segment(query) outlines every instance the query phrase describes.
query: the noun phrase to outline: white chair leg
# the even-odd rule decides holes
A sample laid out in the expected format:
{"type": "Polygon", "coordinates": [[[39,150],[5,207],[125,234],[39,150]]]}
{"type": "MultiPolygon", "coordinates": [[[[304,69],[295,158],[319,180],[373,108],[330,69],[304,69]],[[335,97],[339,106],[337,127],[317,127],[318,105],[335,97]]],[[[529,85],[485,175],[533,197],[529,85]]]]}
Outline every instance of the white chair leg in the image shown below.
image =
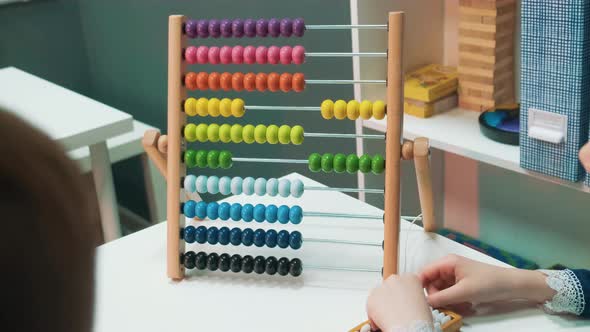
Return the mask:
{"type": "Polygon", "coordinates": [[[150,158],[144,152],[141,156],[144,180],[146,191],[146,196],[150,217],[150,221],[153,223],[157,223],[166,220],[165,210],[166,212],[166,186],[164,178],[160,174],[153,163],[148,159],[150,158]]]}
{"type": "Polygon", "coordinates": [[[92,171],[99,206],[103,236],[105,243],[121,237],[121,228],[118,211],[118,207],[115,193],[111,166],[108,148],[106,142],[102,142],[89,146],[92,171]]]}

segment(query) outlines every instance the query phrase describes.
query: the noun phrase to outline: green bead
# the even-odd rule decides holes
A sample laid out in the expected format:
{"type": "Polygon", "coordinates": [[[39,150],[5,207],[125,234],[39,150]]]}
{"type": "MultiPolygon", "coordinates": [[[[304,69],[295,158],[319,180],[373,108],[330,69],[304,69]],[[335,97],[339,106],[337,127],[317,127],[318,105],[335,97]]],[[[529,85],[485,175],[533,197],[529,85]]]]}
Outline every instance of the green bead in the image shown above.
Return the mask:
{"type": "Polygon", "coordinates": [[[279,137],[279,142],[282,144],[288,144],[290,143],[290,139],[291,127],[287,125],[282,125],[281,127],[280,125],[278,137],[279,137]]]}
{"type": "Polygon", "coordinates": [[[368,173],[371,171],[372,159],[370,155],[366,154],[365,154],[361,156],[359,160],[359,170],[363,173],[368,173]]]}
{"type": "Polygon", "coordinates": [[[326,153],[322,155],[321,162],[321,168],[325,173],[329,173],[333,171],[334,165],[334,155],[330,153],[326,153]]]}
{"type": "Polygon", "coordinates": [[[259,144],[263,144],[267,142],[266,135],[267,127],[264,125],[260,124],[255,127],[254,134],[255,141],[259,144]]]}
{"type": "Polygon", "coordinates": [[[359,168],[359,160],[358,156],[354,155],[355,154],[351,154],[347,156],[346,161],[346,171],[351,174],[358,172],[359,168]]]}
{"type": "Polygon", "coordinates": [[[232,156],[231,152],[224,150],[220,152],[219,159],[219,164],[222,169],[228,169],[232,167],[233,163],[232,156]]]}
{"type": "Polygon", "coordinates": [[[251,144],[255,142],[255,127],[252,125],[250,124],[243,127],[242,138],[243,136],[243,141],[248,144],[251,144]]]}
{"type": "Polygon", "coordinates": [[[334,160],[333,167],[335,172],[337,173],[341,173],[345,172],[346,168],[346,155],[342,154],[343,153],[339,153],[334,156],[334,160]]]}
{"type": "Polygon", "coordinates": [[[216,169],[219,167],[220,159],[219,161],[220,152],[217,150],[210,150],[207,155],[207,166],[211,169],[216,169]]]}
{"type": "Polygon", "coordinates": [[[243,127],[239,124],[235,124],[231,126],[231,141],[234,143],[241,143],[243,140],[243,127]]]}
{"type": "Polygon", "coordinates": [[[372,162],[372,166],[371,166],[373,174],[382,174],[385,168],[385,160],[381,155],[377,154],[373,157],[372,162]]]}
{"type": "Polygon", "coordinates": [[[198,150],[196,153],[196,165],[200,168],[206,168],[208,164],[207,161],[207,156],[208,154],[206,150],[198,150]]]}
{"type": "Polygon", "coordinates": [[[193,142],[196,141],[196,131],[197,127],[196,125],[191,123],[192,124],[187,124],[184,128],[183,133],[184,131],[184,136],[185,140],[189,142],[193,142]]]}
{"type": "Polygon", "coordinates": [[[302,126],[298,125],[295,126],[291,128],[290,137],[291,142],[295,145],[300,145],[303,143],[304,139],[304,130],[302,126]]]}
{"type": "Polygon", "coordinates": [[[219,135],[221,142],[226,143],[232,142],[231,141],[231,125],[227,124],[222,124],[219,129],[219,135]]]}
{"type": "Polygon", "coordinates": [[[202,124],[198,124],[196,128],[196,137],[199,142],[207,142],[208,138],[207,132],[208,130],[208,125],[204,123],[200,123],[202,124]]]}
{"type": "Polygon", "coordinates": [[[320,172],[321,168],[321,160],[322,158],[320,154],[318,153],[313,153],[309,156],[308,160],[308,164],[309,168],[312,172],[320,172]]]}
{"type": "Polygon", "coordinates": [[[197,152],[194,150],[189,149],[184,152],[184,162],[187,167],[191,168],[196,166],[196,160],[197,152]]]}
{"type": "Polygon", "coordinates": [[[269,144],[277,144],[279,141],[278,136],[279,138],[279,127],[276,125],[270,125],[267,127],[266,134],[266,139],[269,144]]]}
{"type": "Polygon", "coordinates": [[[211,142],[218,142],[220,139],[220,135],[219,131],[220,127],[218,124],[210,124],[208,127],[207,133],[208,139],[211,142]]]}

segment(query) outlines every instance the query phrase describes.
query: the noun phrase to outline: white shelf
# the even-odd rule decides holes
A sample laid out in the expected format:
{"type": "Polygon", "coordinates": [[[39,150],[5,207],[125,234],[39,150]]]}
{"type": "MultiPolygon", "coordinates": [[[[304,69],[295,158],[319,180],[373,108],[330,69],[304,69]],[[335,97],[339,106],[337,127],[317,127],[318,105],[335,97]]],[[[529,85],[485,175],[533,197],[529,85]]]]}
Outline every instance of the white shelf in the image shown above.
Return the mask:
{"type": "MultiPolygon", "coordinates": [[[[468,158],[537,178],[577,190],[590,193],[590,188],[585,186],[583,182],[574,183],[523,169],[519,164],[519,147],[494,142],[481,134],[478,123],[479,113],[457,108],[448,112],[426,119],[422,119],[404,114],[404,138],[411,139],[418,137],[428,137],[432,147],[468,158]]],[[[381,132],[385,132],[386,125],[385,120],[371,120],[363,121],[363,126],[381,132]]]]}

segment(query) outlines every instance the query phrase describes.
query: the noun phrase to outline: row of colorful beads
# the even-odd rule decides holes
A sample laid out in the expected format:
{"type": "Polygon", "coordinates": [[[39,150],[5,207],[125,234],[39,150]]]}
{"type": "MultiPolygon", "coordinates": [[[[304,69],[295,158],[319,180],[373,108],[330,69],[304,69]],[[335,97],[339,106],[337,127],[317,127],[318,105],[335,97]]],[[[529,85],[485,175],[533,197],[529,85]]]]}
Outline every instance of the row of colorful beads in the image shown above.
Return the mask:
{"type": "Polygon", "coordinates": [[[285,230],[277,231],[272,229],[267,231],[260,229],[255,230],[248,228],[244,229],[236,228],[230,229],[227,227],[220,227],[222,228],[200,226],[195,228],[194,226],[188,226],[181,231],[181,239],[190,244],[195,242],[201,244],[207,243],[213,245],[219,244],[224,245],[231,244],[235,246],[243,245],[246,246],[266,247],[273,248],[278,247],[283,249],[290,248],[296,250],[301,248],[303,240],[301,233],[297,231],[289,232],[285,230]]]}
{"type": "Polygon", "coordinates": [[[250,196],[255,194],[259,196],[268,195],[274,197],[278,195],[282,197],[287,197],[291,196],[298,198],[302,196],[304,192],[304,185],[302,181],[298,179],[293,180],[270,178],[270,179],[247,177],[246,178],[236,177],[231,178],[226,176],[220,178],[216,176],[194,175],[188,175],[184,178],[183,185],[185,190],[190,193],[197,192],[201,194],[207,193],[214,194],[231,195],[229,194],[237,195],[244,194],[250,196]]]}
{"type": "Polygon", "coordinates": [[[278,259],[272,256],[266,258],[262,256],[253,257],[249,255],[243,256],[236,254],[231,256],[226,253],[219,255],[215,253],[208,254],[204,252],[195,253],[191,250],[181,255],[181,264],[188,269],[208,270],[213,271],[219,270],[223,272],[231,271],[235,273],[243,272],[248,274],[254,272],[258,274],[264,274],[273,275],[278,274],[282,276],[290,275],[296,277],[300,276],[303,270],[302,261],[296,258],[290,260],[285,257],[278,259]]]}
{"type": "Polygon", "coordinates": [[[245,104],[243,100],[239,98],[232,99],[226,98],[221,99],[215,98],[208,99],[203,97],[198,99],[190,97],[186,99],[183,104],[184,112],[189,116],[194,116],[198,115],[202,117],[210,116],[215,117],[221,116],[226,118],[231,116],[239,118],[243,116],[245,112],[245,104]]]}
{"type": "Polygon", "coordinates": [[[278,207],[272,204],[267,206],[261,204],[253,205],[248,203],[243,205],[236,203],[230,204],[226,202],[219,203],[215,202],[205,202],[203,201],[197,202],[189,200],[181,205],[181,210],[186,217],[190,218],[194,218],[214,220],[220,219],[226,221],[231,218],[234,222],[242,220],[248,223],[252,221],[273,223],[278,222],[282,224],[286,224],[290,222],[293,224],[300,224],[303,218],[303,211],[301,207],[297,205],[290,207],[283,205],[278,207]]]}
{"type": "Polygon", "coordinates": [[[289,46],[272,46],[268,47],[264,46],[250,46],[224,46],[220,47],[214,46],[190,46],[185,49],[184,54],[185,60],[190,64],[280,64],[287,65],[294,64],[299,65],[304,63],[305,59],[305,47],[298,45],[293,47],[289,46]]]}
{"type": "Polygon", "coordinates": [[[352,174],[360,171],[363,173],[373,172],[375,174],[381,174],[385,168],[385,160],[381,155],[377,154],[372,157],[366,154],[359,157],[353,154],[346,155],[341,153],[334,154],[326,153],[322,155],[318,153],[314,153],[309,156],[308,163],[309,169],[313,172],[318,172],[322,171],[326,173],[334,172],[339,173],[347,172],[352,174]]]}
{"type": "Polygon", "coordinates": [[[355,120],[360,117],[366,120],[372,117],[379,120],[384,119],[386,111],[386,106],[384,102],[380,100],[373,102],[365,100],[360,103],[356,100],[352,100],[347,102],[343,100],[338,100],[335,102],[329,99],[323,101],[320,108],[323,119],[330,119],[335,118],[339,120],[346,119],[355,120]]]}
{"type": "Polygon", "coordinates": [[[274,92],[280,91],[287,92],[293,91],[300,92],[304,90],[305,86],[305,77],[303,73],[283,73],[281,74],[273,72],[268,74],[264,73],[250,73],[244,74],[240,72],[232,73],[226,72],[222,73],[214,72],[210,73],[204,72],[194,73],[196,72],[188,72],[184,78],[184,84],[188,90],[210,90],[215,91],[221,89],[225,91],[253,91],[257,90],[263,92],[267,91],[274,92]]]}
{"type": "Polygon", "coordinates": [[[270,19],[244,19],[246,20],[238,19],[223,19],[219,20],[215,19],[208,20],[204,19],[198,20],[189,20],[185,23],[184,30],[185,34],[190,38],[206,38],[211,37],[216,38],[223,37],[228,38],[233,37],[237,38],[246,37],[265,37],[269,36],[274,37],[292,37],[290,36],[303,37],[305,30],[305,24],[303,18],[290,19],[286,18],[280,19],[272,18],[270,19]]]}
{"type": "Polygon", "coordinates": [[[197,150],[187,149],[183,154],[183,160],[187,167],[191,168],[196,167],[203,168],[218,169],[216,168],[229,169],[233,164],[232,156],[231,152],[225,150],[221,151],[217,150],[197,150]]]}
{"type": "Polygon", "coordinates": [[[261,144],[267,143],[272,144],[290,144],[299,145],[303,143],[304,137],[304,128],[298,125],[292,127],[287,125],[270,125],[268,126],[260,124],[255,126],[250,124],[246,125],[235,124],[231,125],[227,124],[204,124],[206,123],[194,124],[192,123],[185,126],[183,130],[183,134],[186,141],[191,142],[199,141],[200,142],[208,142],[239,143],[244,142],[248,144],[256,143],[261,144]]]}

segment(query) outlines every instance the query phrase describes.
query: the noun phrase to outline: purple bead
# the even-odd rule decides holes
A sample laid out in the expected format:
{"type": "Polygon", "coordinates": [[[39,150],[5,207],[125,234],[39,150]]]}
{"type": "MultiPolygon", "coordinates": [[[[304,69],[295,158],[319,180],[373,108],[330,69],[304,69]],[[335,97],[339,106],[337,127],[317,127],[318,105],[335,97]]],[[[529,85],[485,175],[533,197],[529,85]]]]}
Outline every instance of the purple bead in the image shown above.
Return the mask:
{"type": "Polygon", "coordinates": [[[209,24],[208,20],[199,20],[197,24],[197,33],[200,38],[208,38],[209,36],[208,24],[209,24]]]}
{"type": "Polygon", "coordinates": [[[285,18],[281,20],[280,27],[281,35],[284,37],[289,37],[292,35],[293,25],[292,20],[287,18],[285,18]]]}
{"type": "Polygon", "coordinates": [[[208,28],[210,36],[214,38],[219,38],[221,34],[220,23],[220,21],[215,19],[211,20],[209,22],[208,28]]]}
{"type": "Polygon", "coordinates": [[[256,21],[252,19],[246,19],[244,22],[244,32],[247,37],[255,37],[256,35],[256,21]]]}
{"type": "Polygon", "coordinates": [[[279,36],[281,31],[280,26],[280,20],[275,18],[273,18],[269,20],[268,25],[268,29],[270,36],[274,37],[278,37],[279,36]]]}
{"type": "Polygon", "coordinates": [[[268,34],[268,21],[265,19],[258,19],[256,23],[256,32],[258,37],[266,37],[268,34]]]}
{"type": "Polygon", "coordinates": [[[185,24],[185,34],[190,38],[196,38],[197,34],[197,27],[198,21],[196,20],[188,20],[185,24]]]}
{"type": "Polygon", "coordinates": [[[240,19],[234,19],[232,23],[233,36],[237,38],[240,38],[244,36],[244,22],[240,19]]]}
{"type": "Polygon", "coordinates": [[[232,37],[232,21],[228,19],[223,19],[220,24],[221,36],[227,38],[232,37]]]}
{"type": "Polygon", "coordinates": [[[304,19],[302,18],[297,18],[293,20],[293,34],[298,37],[302,37],[304,34],[305,30],[305,26],[304,19]]]}

